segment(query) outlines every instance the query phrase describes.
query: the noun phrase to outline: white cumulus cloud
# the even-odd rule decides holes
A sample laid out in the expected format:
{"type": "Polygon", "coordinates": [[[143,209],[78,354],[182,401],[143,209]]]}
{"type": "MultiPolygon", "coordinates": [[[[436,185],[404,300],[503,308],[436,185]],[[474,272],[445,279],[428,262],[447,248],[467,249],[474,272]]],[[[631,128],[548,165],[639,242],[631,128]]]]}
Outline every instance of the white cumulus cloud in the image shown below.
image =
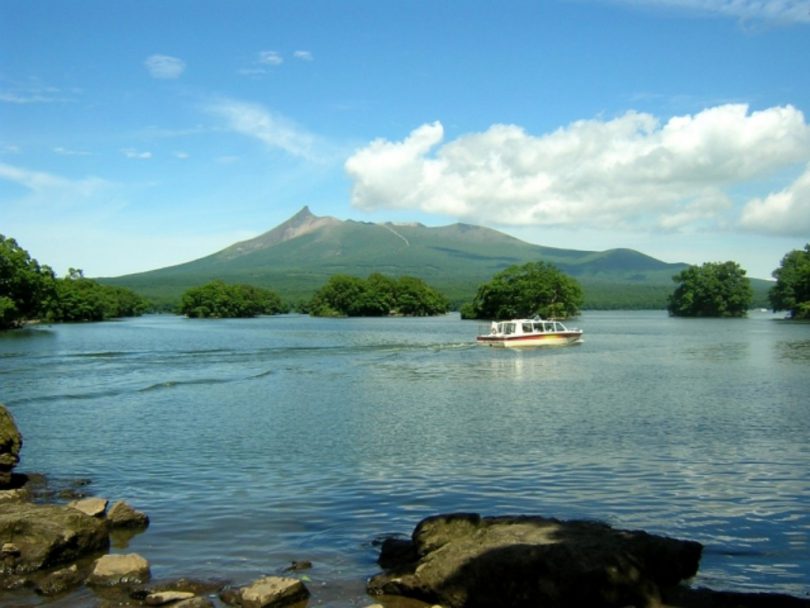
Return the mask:
{"type": "Polygon", "coordinates": [[[801,176],[784,190],[750,201],[743,210],[741,221],[742,226],[754,232],[765,233],[788,236],[805,237],[810,236],[810,162],[801,176]]]}
{"type": "Polygon", "coordinates": [[[181,59],[171,56],[159,54],[153,54],[145,60],[144,64],[152,77],[158,79],[178,79],[186,69],[186,63],[181,59]]]}
{"type": "Polygon", "coordinates": [[[548,134],[533,135],[516,125],[494,125],[483,132],[464,135],[446,143],[440,122],[420,126],[402,141],[375,140],[349,158],[344,166],[353,183],[351,204],[362,209],[392,208],[413,209],[499,225],[534,225],[675,230],[701,224],[714,223],[733,206],[728,190],[782,168],[810,159],[810,130],[801,112],[789,105],[751,113],[746,105],[722,105],[691,115],[674,117],[663,123],[650,114],[630,112],[612,120],[581,120],[548,134]]]}

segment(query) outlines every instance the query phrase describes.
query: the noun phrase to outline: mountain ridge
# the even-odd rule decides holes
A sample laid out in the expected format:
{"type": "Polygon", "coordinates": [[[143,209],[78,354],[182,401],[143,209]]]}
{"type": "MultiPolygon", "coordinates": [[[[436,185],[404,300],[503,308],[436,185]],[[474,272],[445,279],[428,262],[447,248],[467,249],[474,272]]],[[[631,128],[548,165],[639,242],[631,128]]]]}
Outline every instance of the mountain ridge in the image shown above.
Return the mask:
{"type": "Polygon", "coordinates": [[[657,307],[664,307],[667,292],[671,292],[673,275],[685,268],[686,264],[664,262],[634,250],[625,248],[596,251],[554,248],[529,243],[491,228],[462,223],[431,227],[419,223],[367,222],[314,215],[307,205],[286,221],[256,237],[235,243],[211,254],[185,263],[135,274],[102,279],[107,283],[128,287],[151,298],[160,300],[177,299],[186,289],[214,279],[252,284],[272,289],[288,299],[306,299],[333,275],[342,274],[365,277],[374,272],[395,276],[417,276],[445,293],[454,302],[470,301],[479,285],[509,266],[534,261],[548,262],[580,281],[586,293],[586,303],[598,292],[607,290],[620,291],[625,300],[632,291],[648,299],[653,292],[657,307]]]}

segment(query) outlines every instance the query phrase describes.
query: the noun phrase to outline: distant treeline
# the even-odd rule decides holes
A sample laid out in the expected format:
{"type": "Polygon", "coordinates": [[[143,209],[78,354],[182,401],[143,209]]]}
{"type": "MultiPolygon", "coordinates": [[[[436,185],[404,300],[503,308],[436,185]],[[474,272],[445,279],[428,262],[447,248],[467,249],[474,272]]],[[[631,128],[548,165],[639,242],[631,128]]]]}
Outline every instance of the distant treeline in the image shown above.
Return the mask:
{"type": "Polygon", "coordinates": [[[70,269],[67,277],[57,278],[50,267],[41,265],[11,238],[0,235],[0,330],[17,327],[34,320],[53,322],[84,321],[98,321],[111,318],[142,314],[149,307],[147,300],[129,289],[100,284],[84,277],[80,270],[70,269]]]}
{"type": "MultiPolygon", "coordinates": [[[[148,311],[180,313],[193,317],[242,317],[295,311],[322,316],[436,315],[451,310],[469,310],[478,303],[483,315],[486,290],[491,294],[496,287],[504,293],[513,293],[503,286],[517,277],[539,294],[535,279],[526,281],[526,270],[541,271],[538,276],[554,277],[562,287],[569,285],[576,288],[575,308],[598,310],[620,309],[629,310],[651,309],[684,311],[685,307],[673,307],[673,294],[684,293],[688,298],[699,297],[708,302],[713,300],[706,290],[722,293],[723,287],[709,269],[731,267],[738,279],[751,284],[750,297],[744,293],[748,308],[786,309],[793,318],[810,318],[810,243],[802,250],[789,252],[774,273],[776,283],[745,279],[745,272],[732,262],[719,265],[707,264],[672,277],[677,282],[689,278],[690,284],[674,286],[584,280],[581,285],[568,276],[564,281],[552,264],[530,263],[517,272],[515,267],[498,274],[488,283],[476,286],[447,285],[447,294],[417,277],[391,278],[375,272],[364,279],[347,275],[335,275],[313,294],[286,299],[266,286],[230,285],[218,280],[187,288],[180,299],[176,297],[177,285],[165,284],[147,298],[131,289],[105,284],[84,277],[81,270],[70,269],[67,277],[57,279],[50,267],[41,265],[12,239],[0,235],[0,329],[13,328],[31,320],[56,321],[98,321],[117,317],[136,316],[148,311]]],[[[547,303],[539,302],[537,310],[546,310],[547,303]]]]}

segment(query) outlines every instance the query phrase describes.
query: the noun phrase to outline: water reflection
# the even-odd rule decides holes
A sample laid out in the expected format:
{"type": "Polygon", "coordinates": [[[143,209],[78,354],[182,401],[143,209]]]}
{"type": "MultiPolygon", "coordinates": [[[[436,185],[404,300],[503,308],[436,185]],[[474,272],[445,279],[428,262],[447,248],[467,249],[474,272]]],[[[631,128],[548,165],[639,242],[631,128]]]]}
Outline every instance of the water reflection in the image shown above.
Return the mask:
{"type": "Polygon", "coordinates": [[[810,340],[803,340],[801,341],[781,341],[775,344],[775,348],[777,355],[780,359],[803,362],[810,361],[810,340]]]}

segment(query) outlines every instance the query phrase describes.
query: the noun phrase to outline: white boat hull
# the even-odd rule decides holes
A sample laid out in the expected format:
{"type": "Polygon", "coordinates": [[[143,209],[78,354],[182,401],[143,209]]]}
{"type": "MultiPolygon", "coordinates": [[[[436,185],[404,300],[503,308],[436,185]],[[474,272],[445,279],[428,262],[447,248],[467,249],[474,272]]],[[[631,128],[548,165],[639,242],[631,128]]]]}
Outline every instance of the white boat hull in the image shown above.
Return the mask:
{"type": "Polygon", "coordinates": [[[501,337],[485,336],[479,336],[477,339],[478,344],[499,348],[517,348],[551,346],[561,346],[573,344],[582,341],[582,336],[581,332],[570,332],[565,334],[555,334],[501,337]]]}

